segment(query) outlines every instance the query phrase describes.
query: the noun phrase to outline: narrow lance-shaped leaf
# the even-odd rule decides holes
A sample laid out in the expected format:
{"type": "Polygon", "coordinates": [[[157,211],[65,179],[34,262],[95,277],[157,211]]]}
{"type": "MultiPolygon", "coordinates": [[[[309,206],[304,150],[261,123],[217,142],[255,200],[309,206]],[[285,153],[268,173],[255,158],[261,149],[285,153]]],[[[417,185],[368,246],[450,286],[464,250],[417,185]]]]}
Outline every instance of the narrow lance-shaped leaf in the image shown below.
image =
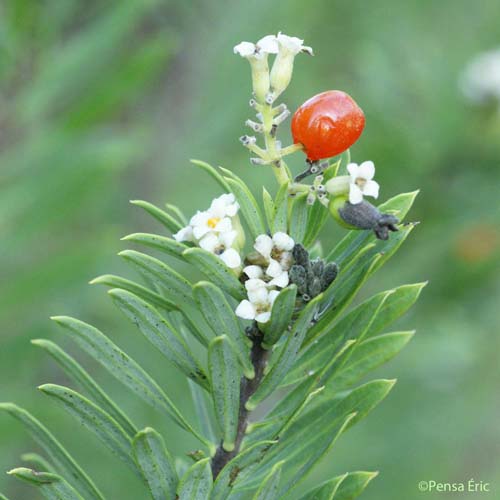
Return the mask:
{"type": "Polygon", "coordinates": [[[57,468],[84,496],[88,500],[98,499],[103,500],[104,498],[93,482],[51,433],[35,418],[27,411],[11,403],[0,403],[0,411],[5,411],[18,420],[25,426],[33,438],[45,451],[57,468]]]}
{"type": "Polygon", "coordinates": [[[242,366],[244,374],[247,378],[253,378],[255,374],[253,366],[250,360],[250,341],[246,336],[240,323],[236,317],[233,310],[224,296],[223,292],[213,284],[208,282],[199,282],[193,288],[194,297],[202,311],[208,324],[217,335],[225,335],[234,345],[239,360],[242,366]]]}
{"type": "Polygon", "coordinates": [[[83,497],[60,476],[52,473],[42,472],[36,472],[33,470],[26,468],[16,468],[8,472],[8,474],[31,484],[39,489],[41,494],[48,500],[83,500],[83,497]]]}
{"type": "Polygon", "coordinates": [[[277,296],[272,308],[270,321],[264,325],[263,329],[264,333],[264,347],[269,347],[276,343],[287,330],[291,322],[294,311],[297,292],[297,288],[296,285],[291,285],[280,291],[279,295],[277,296]]]}
{"type": "Polygon", "coordinates": [[[239,485],[237,483],[241,474],[252,475],[252,473],[269,451],[276,443],[276,441],[263,441],[253,445],[239,453],[237,456],[227,463],[219,473],[214,483],[211,495],[210,500],[225,500],[230,494],[233,489],[239,485]]]}
{"type": "Polygon", "coordinates": [[[114,288],[119,288],[131,292],[157,307],[160,307],[168,311],[176,310],[179,308],[174,303],[163,297],[159,294],[141,285],[135,283],[127,279],[117,276],[108,274],[100,276],[90,281],[90,284],[102,284],[114,288]]]}
{"type": "Polygon", "coordinates": [[[217,442],[213,426],[214,420],[213,414],[209,409],[209,396],[203,389],[192,381],[188,379],[188,383],[192,397],[194,406],[198,419],[198,423],[204,435],[212,442],[217,442]]]}
{"type": "Polygon", "coordinates": [[[333,500],[335,494],[343,480],[349,475],[347,473],[342,475],[335,477],[308,491],[300,500],[333,500]]]}
{"type": "Polygon", "coordinates": [[[243,476],[240,488],[248,488],[258,485],[273,465],[282,460],[286,461],[282,470],[282,485],[290,478],[296,476],[297,469],[313,457],[321,458],[330,446],[332,437],[339,425],[343,425],[348,418],[346,430],[363,418],[385,398],[394,385],[395,380],[375,380],[349,391],[336,394],[333,387],[331,392],[327,388],[318,395],[299,417],[280,437],[278,444],[269,451],[260,463],[258,469],[252,470],[252,474],[243,476]]]}
{"type": "Polygon", "coordinates": [[[236,299],[241,301],[245,296],[245,289],[236,276],[218,257],[211,253],[200,248],[189,248],[183,254],[185,259],[196,267],[206,276],[211,279],[210,281],[236,299]]]}
{"type": "Polygon", "coordinates": [[[212,387],[212,393],[216,414],[223,437],[222,442],[224,450],[229,451],[233,451],[235,443],[238,426],[238,422],[240,399],[240,371],[237,359],[231,344],[226,336],[219,336],[210,343],[208,355],[212,387]]]}
{"type": "Polygon", "coordinates": [[[394,321],[407,312],[410,307],[416,302],[422,290],[427,284],[427,282],[405,285],[404,285],[394,289],[393,293],[387,298],[378,314],[374,319],[369,331],[367,332],[365,337],[369,337],[374,336],[380,333],[394,321]]]}
{"type": "Polygon", "coordinates": [[[260,209],[254,197],[246,185],[241,181],[235,181],[234,179],[226,177],[225,179],[236,198],[240,206],[240,210],[254,239],[260,234],[265,234],[265,227],[260,209]]]}
{"type": "Polygon", "coordinates": [[[43,339],[36,339],[31,341],[31,343],[40,347],[47,351],[59,364],[70,377],[81,387],[85,389],[91,398],[117,421],[130,437],[133,437],[137,431],[134,425],[130,420],[97,383],[74,359],[53,342],[43,339]]]}
{"type": "Polygon", "coordinates": [[[288,224],[288,184],[284,183],[286,184],[281,185],[278,191],[274,205],[275,205],[274,215],[272,229],[272,233],[279,232],[287,232],[288,224]]]}
{"type": "Polygon", "coordinates": [[[1,493],[0,494],[0,500],[9,500],[6,496],[1,493]]]}
{"type": "Polygon", "coordinates": [[[340,436],[354,419],[357,413],[352,413],[337,420],[337,424],[331,428],[329,434],[324,436],[328,446],[319,446],[303,457],[299,469],[295,469],[290,475],[290,472],[280,488],[280,497],[288,493],[296,487],[299,483],[303,481],[312,470],[318,463],[332,448],[340,436]]]}
{"type": "Polygon", "coordinates": [[[322,295],[318,295],[306,306],[295,323],[290,333],[278,358],[255,392],[249,399],[246,404],[246,408],[251,411],[264,399],[270,395],[279,385],[293,364],[297,357],[300,347],[313,318],[317,311],[319,303],[322,299],[322,295]]]}
{"type": "Polygon", "coordinates": [[[21,460],[28,463],[35,465],[36,469],[40,471],[47,472],[55,472],[55,468],[44,458],[40,455],[36,453],[26,453],[21,455],[21,460]]]}
{"type": "Polygon", "coordinates": [[[274,214],[275,210],[273,198],[272,197],[265,187],[263,187],[263,191],[262,195],[264,210],[267,222],[267,225],[270,230],[273,226],[274,218],[274,214]]]}
{"type": "Polygon", "coordinates": [[[168,210],[176,216],[178,220],[181,224],[185,225],[189,224],[187,219],[180,208],[175,205],[166,202],[165,206],[168,210]]]}
{"type": "Polygon", "coordinates": [[[164,412],[169,416],[181,427],[195,436],[208,447],[213,446],[195,431],[158,385],[138,364],[96,328],[83,322],[69,317],[59,316],[51,318],[59,324],[74,334],[75,341],[91,356],[97,361],[116,378],[154,408],[164,412]]]}
{"type": "Polygon", "coordinates": [[[108,292],[117,305],[130,320],[136,324],[145,337],[177,367],[187,376],[205,388],[209,388],[208,379],[203,369],[190,350],[182,337],[175,330],[169,322],[162,316],[158,312],[155,308],[130,292],[118,289],[113,289],[108,292]]]}
{"type": "Polygon", "coordinates": [[[170,256],[178,258],[182,258],[182,254],[188,247],[184,244],[178,242],[174,239],[155,234],[145,233],[134,233],[121,238],[122,241],[129,241],[143,245],[160,251],[170,256]]]}
{"type": "Polygon", "coordinates": [[[306,377],[309,372],[317,372],[318,367],[324,366],[335,354],[345,340],[363,338],[366,334],[384,303],[394,291],[390,290],[377,294],[356,307],[347,314],[339,321],[333,325],[322,319],[321,333],[317,332],[317,336],[314,342],[310,343],[308,347],[304,349],[292,370],[288,374],[282,385],[290,385],[306,377]]]}
{"type": "Polygon", "coordinates": [[[220,173],[212,166],[205,162],[200,160],[194,159],[190,160],[192,164],[209,174],[220,186],[224,191],[229,192],[230,188],[228,184],[220,173]]]}
{"type": "Polygon", "coordinates": [[[334,495],[333,500],[352,500],[358,497],[365,489],[371,480],[373,480],[378,474],[378,472],[369,472],[360,471],[348,473],[346,478],[342,481],[334,495]]]}
{"type": "Polygon", "coordinates": [[[165,446],[164,440],[160,434],[153,429],[148,427],[138,432],[133,441],[133,456],[148,486],[154,500],[169,500],[175,498],[175,494],[177,486],[178,480],[177,474],[171,457],[165,446]]]}
{"type": "Polygon", "coordinates": [[[212,500],[211,493],[213,481],[209,458],[207,458],[197,462],[189,468],[180,480],[177,491],[177,497],[181,500],[212,500]]]}
{"type": "Polygon", "coordinates": [[[170,267],[157,259],[145,254],[131,250],[126,250],[117,254],[136,267],[139,271],[143,273],[168,294],[169,299],[178,303],[186,302],[193,305],[191,284],[184,278],[170,267]]]}
{"type": "Polygon", "coordinates": [[[136,472],[135,465],[130,455],[131,449],[131,441],[125,432],[112,417],[89,400],[69,388],[53,384],[46,384],[39,386],[39,390],[61,403],[65,410],[90,431],[94,433],[103,443],[108,448],[136,472]]]}
{"type": "Polygon", "coordinates": [[[169,214],[152,204],[146,201],[140,200],[133,200],[129,203],[131,203],[142,208],[151,215],[162,224],[170,231],[174,233],[178,231],[182,228],[181,224],[173,217],[169,214]]]}
{"type": "Polygon", "coordinates": [[[270,472],[264,480],[259,488],[255,494],[252,500],[274,500],[278,498],[279,484],[281,476],[281,469],[285,461],[281,461],[276,464],[272,467],[270,472]]]}
{"type": "Polygon", "coordinates": [[[414,335],[414,330],[407,332],[395,332],[372,337],[360,343],[355,349],[347,363],[335,374],[330,379],[329,384],[337,390],[350,386],[371,371],[385,363],[398,354],[414,335]]]}
{"type": "Polygon", "coordinates": [[[299,195],[290,202],[292,203],[291,214],[289,224],[289,233],[296,242],[303,242],[307,229],[310,206],[307,202],[307,193],[299,195]]]}

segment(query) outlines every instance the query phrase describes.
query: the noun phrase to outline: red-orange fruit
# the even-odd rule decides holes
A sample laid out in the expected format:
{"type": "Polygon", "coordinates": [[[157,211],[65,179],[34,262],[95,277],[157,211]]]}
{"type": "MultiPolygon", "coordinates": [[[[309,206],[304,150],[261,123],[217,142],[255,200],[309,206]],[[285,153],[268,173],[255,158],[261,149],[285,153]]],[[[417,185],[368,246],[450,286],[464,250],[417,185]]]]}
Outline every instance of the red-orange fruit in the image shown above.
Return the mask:
{"type": "Polygon", "coordinates": [[[292,118],[291,129],[294,142],[302,144],[309,160],[314,161],[335,156],[343,152],[353,145],[359,138],[365,126],[365,117],[363,112],[354,100],[346,93],[338,90],[333,90],[318,94],[308,100],[297,109],[292,118]]]}

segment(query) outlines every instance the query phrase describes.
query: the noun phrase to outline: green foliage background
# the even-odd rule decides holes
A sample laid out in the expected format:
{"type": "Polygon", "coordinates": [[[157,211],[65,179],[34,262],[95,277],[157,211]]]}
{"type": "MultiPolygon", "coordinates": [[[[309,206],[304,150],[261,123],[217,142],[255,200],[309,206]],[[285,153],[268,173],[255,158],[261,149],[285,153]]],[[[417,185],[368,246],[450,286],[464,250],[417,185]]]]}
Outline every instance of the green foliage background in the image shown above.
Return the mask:
{"type": "MultiPolygon", "coordinates": [[[[352,151],[353,160],[374,160],[383,200],[401,191],[422,190],[409,219],[424,221],[376,283],[369,283],[365,294],[407,282],[430,280],[417,307],[402,322],[417,326],[417,336],[403,354],[382,370],[384,376],[398,376],[399,384],[385,403],[344,438],[322,467],[331,475],[351,469],[380,470],[381,476],[370,485],[363,499],[420,499],[417,485],[420,480],[455,482],[472,478],[493,483],[493,493],[480,498],[495,498],[500,490],[500,438],[498,432],[500,245],[498,194],[500,158],[500,115],[489,109],[476,109],[463,100],[456,83],[463,67],[477,52],[499,45],[500,4],[494,0],[482,0],[473,5],[466,0],[377,0],[372,2],[331,0],[214,1],[2,0],[0,10],[0,400],[14,400],[50,424],[111,498],[136,498],[139,482],[95,440],[74,425],[58,406],[50,405],[35,387],[44,382],[65,383],[60,370],[28,339],[58,335],[47,317],[52,314],[70,314],[99,326],[149,368],[188,412],[190,407],[184,383],[114,310],[104,291],[84,284],[100,273],[121,271],[119,237],[134,231],[160,230],[127,200],[137,198],[176,203],[190,213],[217,194],[217,188],[187,163],[192,156],[233,169],[256,187],[274,182],[268,172],[249,165],[247,153],[237,142],[250,111],[247,105],[250,89],[248,65],[232,53],[233,44],[279,30],[302,37],[315,49],[315,58],[298,57],[294,79],[284,98],[291,110],[317,92],[338,87],[350,93],[365,110],[368,124],[362,138],[352,151]]],[[[179,453],[193,445],[138,401],[122,397],[126,391],[95,366],[97,374],[124,407],[143,425],[152,425],[165,433],[172,451],[179,453]]],[[[3,415],[0,420],[0,471],[9,470],[21,453],[35,449],[19,425],[3,415]]],[[[24,486],[0,473],[0,490],[22,497],[24,486]]],[[[331,224],[331,243],[342,234],[331,224]]],[[[293,168],[303,167],[297,158],[293,168]]]]}

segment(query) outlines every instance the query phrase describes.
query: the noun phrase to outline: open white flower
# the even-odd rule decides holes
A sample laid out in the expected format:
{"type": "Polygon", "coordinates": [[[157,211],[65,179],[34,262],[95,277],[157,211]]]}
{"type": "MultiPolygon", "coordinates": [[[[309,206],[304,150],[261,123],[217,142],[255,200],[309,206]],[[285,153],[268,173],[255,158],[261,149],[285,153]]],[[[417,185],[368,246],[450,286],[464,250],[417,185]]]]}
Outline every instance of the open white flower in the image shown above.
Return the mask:
{"type": "Polygon", "coordinates": [[[311,47],[303,46],[303,39],[288,36],[280,32],[276,38],[278,46],[278,53],[270,74],[270,83],[272,91],[272,98],[275,99],[287,88],[291,80],[293,69],[294,59],[297,54],[303,52],[313,56],[313,51],[311,47]]]}
{"type": "Polygon", "coordinates": [[[357,204],[362,202],[364,196],[369,196],[377,198],[379,193],[379,184],[373,180],[375,173],[375,167],[373,161],[365,161],[359,165],[355,163],[351,163],[347,165],[347,169],[350,175],[349,196],[349,202],[352,204],[357,204]]]}
{"type": "Polygon", "coordinates": [[[205,235],[199,242],[199,246],[203,249],[218,256],[229,268],[234,269],[240,267],[241,263],[241,258],[237,250],[232,247],[237,236],[237,232],[233,230],[219,233],[211,232],[205,235]]]}
{"type": "Polygon", "coordinates": [[[281,257],[284,252],[290,252],[294,246],[294,241],[290,236],[283,232],[277,232],[271,237],[266,234],[262,234],[256,237],[254,246],[255,250],[261,255],[267,259],[281,257]]]}
{"type": "Polygon", "coordinates": [[[192,217],[188,226],[182,229],[172,236],[178,241],[192,241],[201,239],[205,235],[210,232],[215,232],[224,233],[233,229],[231,218],[236,216],[240,207],[235,200],[234,194],[224,194],[213,200],[208,210],[204,211],[199,211],[192,217]]]}
{"type": "Polygon", "coordinates": [[[242,57],[248,58],[250,57],[261,58],[268,54],[276,54],[278,51],[278,43],[276,35],[267,35],[259,40],[256,44],[249,42],[244,41],[239,44],[235,46],[233,50],[235,54],[238,54],[242,57]]]}
{"type": "Polygon", "coordinates": [[[279,293],[277,290],[269,290],[267,287],[265,282],[259,279],[250,279],[245,284],[248,295],[248,299],[242,300],[236,309],[235,314],[242,319],[255,320],[260,323],[265,323],[269,321],[271,314],[271,310],[274,302],[279,293]]]}

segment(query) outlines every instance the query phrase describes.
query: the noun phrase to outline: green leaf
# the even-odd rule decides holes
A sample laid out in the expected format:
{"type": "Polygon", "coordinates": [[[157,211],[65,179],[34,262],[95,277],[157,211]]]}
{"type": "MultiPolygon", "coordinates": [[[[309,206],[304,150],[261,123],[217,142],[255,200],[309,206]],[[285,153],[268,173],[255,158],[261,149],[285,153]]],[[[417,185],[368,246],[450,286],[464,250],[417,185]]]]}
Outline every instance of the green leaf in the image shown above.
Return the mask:
{"type": "Polygon", "coordinates": [[[188,225],[188,221],[187,219],[180,208],[175,205],[166,202],[165,207],[177,217],[179,221],[182,225],[186,226],[188,225]]]}
{"type": "Polygon", "coordinates": [[[198,438],[201,442],[209,447],[212,445],[196,432],[158,385],[138,364],[96,328],[76,319],[64,316],[59,316],[51,318],[64,328],[73,333],[74,340],[91,356],[97,361],[116,378],[140,397],[153,407],[165,413],[175,421],[178,425],[198,438]]]}
{"type": "Polygon", "coordinates": [[[394,289],[392,294],[385,301],[382,308],[374,319],[369,332],[366,335],[367,337],[376,335],[382,331],[398,318],[408,311],[408,310],[417,300],[422,290],[427,285],[427,281],[422,283],[404,285],[394,289]]]}
{"type": "Polygon", "coordinates": [[[167,293],[170,300],[180,303],[185,302],[192,305],[194,304],[192,296],[192,286],[187,280],[169,266],[157,259],[145,254],[131,250],[126,250],[117,254],[122,257],[128,262],[132,263],[139,271],[149,277],[153,282],[167,293]]]}
{"type": "Polygon", "coordinates": [[[296,285],[291,285],[280,291],[279,295],[277,296],[272,308],[270,321],[264,325],[263,329],[264,333],[264,343],[266,348],[276,343],[287,330],[291,322],[293,313],[294,313],[297,290],[296,285]]]}
{"type": "Polygon", "coordinates": [[[275,210],[274,202],[272,197],[265,187],[263,187],[263,192],[262,194],[264,210],[269,230],[273,227],[274,216],[275,210]]]}
{"type": "Polygon", "coordinates": [[[312,402],[314,398],[320,394],[325,389],[324,384],[327,379],[335,374],[344,361],[350,350],[357,341],[349,340],[343,346],[321,365],[316,365],[316,371],[310,371],[305,379],[280,400],[264,420],[254,426],[250,426],[247,439],[252,442],[257,440],[277,438],[280,435],[295,421],[312,402]]]}
{"type": "Polygon", "coordinates": [[[104,498],[92,481],[58,441],[38,420],[25,410],[11,403],[0,403],[0,411],[5,411],[18,420],[25,426],[33,438],[47,454],[60,472],[65,476],[70,478],[71,483],[81,491],[85,498],[90,500],[97,499],[104,500],[104,498]]]}
{"type": "Polygon", "coordinates": [[[145,233],[134,233],[121,238],[122,241],[129,241],[147,246],[148,247],[158,250],[170,256],[178,258],[182,258],[182,254],[188,247],[184,244],[178,242],[174,239],[155,234],[145,233]]]}
{"type": "Polygon", "coordinates": [[[54,472],[55,470],[53,466],[43,457],[36,453],[26,453],[21,455],[21,459],[22,461],[34,464],[39,471],[48,472],[54,472]]]}
{"type": "Polygon", "coordinates": [[[307,194],[305,193],[299,195],[292,200],[292,206],[289,227],[289,233],[295,242],[302,242],[304,241],[308,226],[308,218],[310,206],[307,202],[307,194]]]}
{"type": "Polygon", "coordinates": [[[312,328],[317,330],[314,342],[310,342],[308,348],[303,350],[299,359],[282,384],[289,385],[304,379],[310,372],[317,373],[319,367],[325,366],[344,342],[350,339],[361,339],[366,335],[371,325],[387,299],[394,292],[391,290],[375,295],[352,310],[336,323],[329,322],[328,318],[322,319],[312,328]]]}
{"type": "Polygon", "coordinates": [[[230,188],[228,184],[223,177],[214,167],[203,161],[199,160],[191,159],[191,163],[204,171],[210,175],[220,186],[224,191],[229,192],[230,188]]]}
{"type": "Polygon", "coordinates": [[[234,450],[238,426],[238,420],[240,405],[240,372],[236,355],[231,344],[226,336],[219,336],[210,343],[208,354],[212,388],[212,393],[216,414],[223,437],[222,441],[224,450],[230,452],[234,450]]]}
{"type": "Polygon", "coordinates": [[[282,494],[287,485],[293,486],[294,482],[310,470],[313,465],[329,450],[336,437],[363,418],[384,399],[394,384],[395,380],[375,380],[350,391],[334,394],[325,391],[321,392],[298,418],[280,435],[278,444],[269,451],[260,463],[257,471],[252,471],[252,476],[246,475],[242,478],[241,487],[248,488],[260,483],[264,474],[278,461],[286,460],[282,470],[282,494]]]}
{"type": "Polygon", "coordinates": [[[240,206],[240,210],[254,239],[259,235],[266,232],[261,211],[254,197],[246,185],[241,180],[237,181],[232,178],[225,177],[225,179],[236,198],[240,206]]]}
{"type": "Polygon", "coordinates": [[[181,224],[176,220],[169,214],[152,204],[146,201],[140,200],[132,200],[131,203],[142,208],[151,215],[162,224],[170,231],[174,233],[178,231],[182,228],[181,224]]]}
{"type": "Polygon", "coordinates": [[[274,500],[278,498],[279,484],[281,476],[281,469],[285,461],[282,461],[277,463],[272,467],[270,472],[264,480],[254,496],[252,500],[274,500]]]}
{"type": "Polygon", "coordinates": [[[256,406],[273,392],[277,388],[292,366],[296,359],[300,348],[307,331],[322,299],[320,294],[309,303],[301,313],[288,336],[278,358],[253,394],[248,400],[245,406],[250,411],[256,408],[256,406]]]}
{"type": "Polygon", "coordinates": [[[332,500],[352,500],[358,497],[364,490],[372,479],[374,479],[378,474],[378,472],[369,472],[360,471],[348,473],[346,477],[339,486],[332,500]]]}
{"type": "Polygon", "coordinates": [[[115,454],[135,471],[136,471],[135,465],[130,456],[131,448],[131,441],[125,432],[111,416],[89,400],[78,393],[66,387],[53,384],[45,384],[38,387],[42,392],[58,401],[64,408],[71,415],[82,425],[95,434],[103,443],[107,447],[115,454]]]}
{"type": "Polygon", "coordinates": [[[210,500],[225,500],[231,493],[239,476],[244,473],[250,476],[257,466],[277,441],[262,441],[240,452],[237,456],[227,463],[219,473],[214,483],[210,500]]]}
{"type": "Polygon", "coordinates": [[[213,416],[209,409],[208,394],[196,384],[188,379],[188,383],[191,393],[196,414],[198,418],[198,423],[204,435],[212,442],[217,442],[212,424],[214,420],[213,416]]]}
{"type": "Polygon", "coordinates": [[[171,457],[166,448],[162,436],[152,428],[148,427],[143,430],[139,431],[133,440],[133,456],[148,486],[154,500],[169,500],[175,498],[175,496],[178,479],[174,464],[171,457]]]}
{"type": "Polygon", "coordinates": [[[180,480],[177,491],[177,497],[181,500],[207,500],[212,499],[211,493],[213,480],[210,464],[210,459],[206,458],[197,462],[189,468],[180,480]]]}
{"type": "Polygon", "coordinates": [[[250,354],[249,350],[250,342],[246,336],[241,324],[236,317],[231,307],[224,296],[223,292],[217,287],[211,283],[207,282],[199,282],[193,288],[194,297],[203,313],[206,320],[216,335],[223,335],[228,337],[234,345],[235,350],[239,359],[245,375],[248,378],[252,378],[256,375],[253,366],[250,360],[250,354]]]}
{"type": "Polygon", "coordinates": [[[78,494],[63,478],[56,474],[44,472],[36,472],[27,468],[17,468],[9,471],[8,474],[27,482],[39,488],[41,494],[48,500],[83,500],[83,497],[78,494]]]}
{"type": "Polygon", "coordinates": [[[300,500],[333,500],[334,496],[343,480],[349,475],[344,473],[343,475],[335,477],[323,483],[317,487],[307,492],[300,500]]]}
{"type": "Polygon", "coordinates": [[[1,493],[0,494],[0,500],[9,500],[6,496],[1,493]]]}
{"type": "Polygon", "coordinates": [[[333,426],[326,423],[329,432],[324,434],[324,442],[313,449],[310,449],[308,454],[304,454],[300,456],[297,464],[299,468],[294,467],[289,473],[280,490],[280,496],[282,496],[295,488],[301,482],[302,482],[323,457],[330,451],[339,437],[353,421],[357,413],[352,413],[344,417],[339,418],[333,426]]]}
{"type": "Polygon", "coordinates": [[[98,277],[89,282],[92,284],[102,284],[114,288],[119,288],[131,292],[157,307],[160,307],[168,311],[176,310],[178,309],[177,305],[159,294],[148,289],[143,286],[118,276],[106,274],[98,277]]]}
{"type": "Polygon", "coordinates": [[[245,289],[236,276],[218,257],[211,253],[200,248],[191,248],[182,253],[186,260],[196,266],[210,281],[236,299],[241,300],[246,297],[245,289]]]}
{"type": "MultiPolygon", "coordinates": [[[[375,239],[374,235],[368,231],[359,231],[353,230],[348,233],[333,249],[328,256],[326,260],[335,260],[340,266],[344,266],[366,243],[375,239]]],[[[378,207],[381,212],[390,212],[402,221],[410,209],[419,191],[400,194],[390,199],[378,207]]],[[[381,247],[388,242],[378,242],[381,247]]]]}
{"type": "Polygon", "coordinates": [[[408,332],[398,332],[390,333],[370,338],[360,343],[354,348],[350,358],[343,368],[338,371],[327,383],[337,391],[349,386],[354,383],[372,370],[392,359],[409,341],[414,336],[414,331],[408,332]]]}
{"type": "Polygon", "coordinates": [[[147,339],[172,363],[182,372],[187,376],[205,388],[209,388],[208,378],[200,364],[192,353],[182,337],[162,315],[151,305],[129,292],[118,289],[113,289],[108,292],[118,306],[123,312],[140,330],[147,339]]]}
{"type": "Polygon", "coordinates": [[[288,217],[288,184],[286,183],[281,185],[276,196],[274,214],[272,228],[272,233],[281,232],[287,233],[288,223],[287,221],[288,217]]]}
{"type": "Polygon", "coordinates": [[[62,368],[81,388],[85,389],[91,398],[110,415],[116,420],[116,421],[127,433],[132,438],[137,432],[135,425],[130,420],[105,392],[89,374],[82,368],[80,364],[53,342],[43,339],[34,339],[31,343],[44,349],[47,353],[51,355],[62,368]]]}

